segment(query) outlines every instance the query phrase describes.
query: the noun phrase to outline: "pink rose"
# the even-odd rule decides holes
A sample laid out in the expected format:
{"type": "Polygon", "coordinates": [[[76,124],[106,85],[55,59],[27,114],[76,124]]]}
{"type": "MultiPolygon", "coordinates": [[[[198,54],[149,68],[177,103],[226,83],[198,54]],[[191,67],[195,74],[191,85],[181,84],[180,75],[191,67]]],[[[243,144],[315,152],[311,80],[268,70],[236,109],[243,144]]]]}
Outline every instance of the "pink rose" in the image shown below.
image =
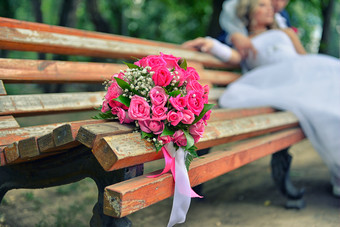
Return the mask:
{"type": "Polygon", "coordinates": [[[200,138],[203,137],[204,129],[205,125],[203,121],[204,120],[201,120],[199,121],[193,125],[192,124],[189,128],[189,132],[193,137],[196,144],[200,138]]]}
{"type": "Polygon", "coordinates": [[[122,72],[114,74],[111,78],[112,81],[117,81],[113,78],[117,77],[123,80],[123,78],[125,74],[122,72]]]}
{"type": "Polygon", "coordinates": [[[129,108],[123,104],[119,102],[114,100],[110,100],[109,102],[109,106],[112,108],[115,107],[119,107],[125,109],[123,110],[127,110],[129,108]]]}
{"type": "Polygon", "coordinates": [[[154,82],[156,86],[160,86],[165,87],[170,84],[173,78],[173,74],[172,76],[170,72],[166,67],[163,66],[161,66],[155,69],[155,73],[152,75],[152,79],[154,82]]]}
{"type": "Polygon", "coordinates": [[[118,118],[121,124],[125,123],[129,123],[133,122],[133,120],[129,118],[124,109],[119,107],[113,107],[111,111],[113,115],[117,115],[118,118]]]}
{"type": "Polygon", "coordinates": [[[175,68],[175,80],[178,81],[179,81],[179,82],[178,86],[182,86],[183,84],[186,79],[186,71],[183,69],[179,67],[180,68],[175,68]]]}
{"type": "Polygon", "coordinates": [[[152,108],[152,119],[157,120],[165,120],[167,117],[167,111],[168,109],[166,107],[162,106],[157,106],[153,105],[152,108]]]}
{"type": "Polygon", "coordinates": [[[146,102],[144,98],[137,95],[134,95],[131,99],[130,106],[128,110],[128,116],[133,120],[146,120],[150,119],[150,107],[148,103],[146,102]]]}
{"type": "Polygon", "coordinates": [[[158,136],[158,140],[161,141],[162,141],[163,144],[166,144],[171,142],[172,140],[171,136],[167,135],[165,136],[158,136]]]}
{"type": "Polygon", "coordinates": [[[174,133],[173,138],[173,142],[177,144],[178,146],[182,147],[187,145],[187,140],[185,135],[183,131],[182,130],[178,130],[174,133]]]}
{"type": "Polygon", "coordinates": [[[183,113],[183,117],[181,121],[184,124],[191,124],[195,119],[195,117],[192,111],[188,110],[183,110],[182,113],[183,113]]]}
{"type": "Polygon", "coordinates": [[[165,66],[169,69],[171,69],[179,67],[178,62],[181,59],[178,57],[176,57],[172,55],[168,55],[166,54],[160,53],[162,57],[165,61],[167,65],[165,66]]]}
{"type": "Polygon", "coordinates": [[[150,91],[150,95],[151,103],[156,106],[165,106],[166,102],[167,102],[168,96],[163,88],[159,86],[154,86],[150,91]]]}
{"type": "Polygon", "coordinates": [[[121,95],[123,91],[115,80],[114,80],[108,88],[107,93],[105,96],[105,99],[109,101],[113,99],[117,98],[121,95]]]}
{"type": "Polygon", "coordinates": [[[192,90],[187,93],[188,99],[187,108],[193,112],[194,114],[198,116],[200,114],[204,107],[204,102],[203,95],[202,93],[197,91],[192,90]]]}
{"type": "Polygon", "coordinates": [[[150,66],[152,69],[156,68],[160,66],[162,66],[166,67],[167,63],[166,62],[161,56],[157,55],[150,55],[146,57],[145,57],[134,63],[136,65],[142,67],[150,66]]]}
{"type": "Polygon", "coordinates": [[[176,112],[172,110],[168,112],[167,117],[168,122],[172,123],[170,124],[174,126],[175,126],[181,121],[183,117],[183,113],[181,112],[176,112]]]}
{"type": "Polygon", "coordinates": [[[195,80],[190,80],[192,81],[189,81],[186,87],[187,92],[192,91],[190,90],[198,91],[203,93],[204,91],[203,87],[199,82],[195,80]]]}
{"type": "Polygon", "coordinates": [[[186,74],[186,76],[185,77],[188,82],[192,80],[199,80],[200,78],[200,77],[197,72],[193,67],[187,67],[186,74]]]}
{"type": "Polygon", "coordinates": [[[178,96],[174,98],[175,97],[170,97],[170,99],[169,100],[172,105],[176,110],[180,111],[184,110],[185,106],[186,108],[187,102],[187,98],[186,96],[182,97],[181,98],[181,94],[178,95],[178,96]]]}
{"type": "Polygon", "coordinates": [[[109,104],[107,100],[104,100],[102,106],[101,112],[104,113],[110,110],[110,108],[108,104],[109,104]]]}
{"type": "Polygon", "coordinates": [[[151,133],[158,135],[162,133],[164,129],[164,123],[160,121],[154,120],[146,120],[144,121],[138,121],[140,127],[142,131],[143,131],[147,133],[151,133]]]}

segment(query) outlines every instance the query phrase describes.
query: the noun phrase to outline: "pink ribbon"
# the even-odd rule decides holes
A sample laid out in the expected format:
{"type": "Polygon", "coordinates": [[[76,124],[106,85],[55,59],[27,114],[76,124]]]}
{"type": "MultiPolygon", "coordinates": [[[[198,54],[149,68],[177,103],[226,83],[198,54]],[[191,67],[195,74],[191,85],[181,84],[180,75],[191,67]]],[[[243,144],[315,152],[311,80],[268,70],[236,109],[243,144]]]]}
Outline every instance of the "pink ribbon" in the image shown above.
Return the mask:
{"type": "Polygon", "coordinates": [[[161,173],[156,175],[148,176],[149,177],[157,177],[171,170],[171,171],[175,184],[173,203],[172,209],[169,221],[167,226],[170,227],[178,223],[182,223],[186,220],[186,215],[190,206],[191,198],[196,197],[203,198],[192,190],[189,179],[185,164],[185,154],[184,150],[180,147],[176,152],[175,148],[172,143],[166,145],[162,147],[162,151],[164,156],[165,162],[165,167],[161,173]]]}
{"type": "MultiPolygon", "coordinates": [[[[173,157],[171,156],[166,148],[166,146],[164,146],[160,149],[162,150],[165,162],[165,166],[161,173],[155,175],[147,176],[147,177],[151,178],[155,178],[162,175],[163,174],[169,172],[171,169],[171,172],[173,176],[174,181],[176,184],[176,179],[175,156],[173,157]]],[[[198,195],[195,191],[194,192],[190,186],[190,197],[193,198],[203,198],[203,196],[198,195]]]]}

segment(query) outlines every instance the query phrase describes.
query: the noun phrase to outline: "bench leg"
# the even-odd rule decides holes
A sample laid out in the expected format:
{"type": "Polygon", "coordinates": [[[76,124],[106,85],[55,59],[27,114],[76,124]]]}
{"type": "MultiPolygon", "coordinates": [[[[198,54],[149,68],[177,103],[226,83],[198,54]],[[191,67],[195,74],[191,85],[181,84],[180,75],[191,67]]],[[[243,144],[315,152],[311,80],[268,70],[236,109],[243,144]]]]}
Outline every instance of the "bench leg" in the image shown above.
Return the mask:
{"type": "Polygon", "coordinates": [[[273,179],[277,186],[279,188],[283,195],[287,197],[288,199],[286,203],[286,208],[290,208],[301,209],[305,207],[305,202],[303,198],[304,189],[297,189],[292,183],[290,177],[290,168],[292,157],[288,152],[288,148],[273,154],[271,162],[272,174],[273,179]]]}
{"type": "Polygon", "coordinates": [[[7,192],[12,189],[20,189],[24,188],[28,189],[43,188],[73,183],[88,177],[92,178],[95,182],[98,188],[98,201],[93,210],[93,216],[90,223],[93,227],[103,226],[118,227],[123,227],[131,226],[131,222],[126,217],[119,219],[104,215],[103,212],[103,196],[105,186],[120,182],[129,178],[142,174],[143,170],[143,166],[137,166],[110,172],[107,172],[101,167],[96,159],[88,148],[81,146],[57,155],[34,161],[19,164],[4,166],[0,167],[0,202],[7,192]]]}
{"type": "MultiPolygon", "coordinates": [[[[96,173],[96,175],[90,177],[95,181],[98,189],[98,201],[95,205],[93,209],[93,215],[89,225],[92,227],[102,226],[109,227],[128,227],[133,226],[131,222],[127,217],[119,218],[114,218],[103,214],[103,207],[104,191],[105,187],[117,182],[115,179],[118,177],[116,171],[108,172],[102,169],[96,173]]],[[[122,180],[126,180],[143,174],[143,164],[135,166],[129,167],[124,169],[120,172],[122,180]]]]}

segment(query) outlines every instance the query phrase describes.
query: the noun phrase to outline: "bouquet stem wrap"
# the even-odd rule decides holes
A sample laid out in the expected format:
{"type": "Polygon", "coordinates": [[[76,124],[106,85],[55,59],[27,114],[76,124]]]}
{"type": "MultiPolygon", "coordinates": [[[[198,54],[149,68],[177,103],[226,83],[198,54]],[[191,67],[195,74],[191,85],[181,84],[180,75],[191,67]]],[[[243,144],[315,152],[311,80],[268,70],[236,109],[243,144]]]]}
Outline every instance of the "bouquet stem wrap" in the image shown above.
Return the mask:
{"type": "Polygon", "coordinates": [[[190,206],[191,198],[196,197],[203,198],[193,191],[190,185],[188,174],[185,164],[185,151],[180,147],[176,150],[172,142],[162,147],[162,151],[164,156],[165,162],[165,167],[161,173],[157,175],[149,176],[150,177],[157,177],[171,170],[175,184],[173,203],[172,209],[169,221],[167,226],[170,227],[176,224],[185,222],[187,212],[190,206]]]}

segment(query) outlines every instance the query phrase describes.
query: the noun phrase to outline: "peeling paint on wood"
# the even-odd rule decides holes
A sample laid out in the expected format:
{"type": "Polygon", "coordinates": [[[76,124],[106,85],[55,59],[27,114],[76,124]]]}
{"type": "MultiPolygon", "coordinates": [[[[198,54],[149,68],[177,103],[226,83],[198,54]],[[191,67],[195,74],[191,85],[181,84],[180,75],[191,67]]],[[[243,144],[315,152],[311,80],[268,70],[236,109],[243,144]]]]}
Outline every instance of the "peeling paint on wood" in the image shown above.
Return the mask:
{"type": "Polygon", "coordinates": [[[16,128],[20,127],[18,123],[13,116],[0,116],[0,129],[3,129],[16,128]]]}
{"type": "Polygon", "coordinates": [[[208,54],[185,49],[178,46],[175,48],[170,48],[166,46],[158,46],[134,43],[129,43],[120,41],[95,38],[73,35],[48,32],[33,30],[18,28],[14,28],[0,27],[0,48],[7,49],[10,47],[12,49],[28,51],[27,50],[40,52],[62,54],[81,55],[97,57],[114,58],[121,56],[126,58],[137,57],[142,57],[148,55],[156,55],[162,52],[167,54],[171,54],[175,56],[180,56],[186,59],[200,62],[206,65],[213,65],[223,67],[227,65],[208,54]]]}
{"type": "Polygon", "coordinates": [[[10,114],[15,115],[25,115],[48,112],[51,113],[56,112],[67,111],[88,110],[92,110],[96,107],[99,107],[102,103],[102,99],[106,92],[79,92],[77,93],[68,93],[50,94],[28,95],[22,95],[0,96],[0,106],[2,107],[0,110],[0,115],[6,115],[10,114]]]}
{"type": "MultiPolygon", "coordinates": [[[[188,173],[192,187],[217,177],[249,163],[263,157],[281,150],[303,139],[304,135],[301,129],[290,129],[244,142],[229,148],[228,151],[215,151],[204,156],[204,159],[195,159],[192,163],[188,173]]],[[[144,208],[163,200],[173,195],[173,190],[174,186],[172,177],[170,173],[166,173],[156,178],[148,178],[144,175],[120,183],[114,184],[105,188],[106,199],[110,198],[111,201],[119,198],[120,204],[119,206],[110,207],[110,201],[104,201],[105,207],[104,214],[119,218],[123,217],[144,208]]],[[[151,176],[157,172],[146,174],[151,176]]]]}
{"type": "MultiPolygon", "coordinates": [[[[206,128],[203,137],[196,145],[200,149],[206,148],[233,141],[247,138],[263,134],[277,130],[290,127],[297,126],[298,122],[297,118],[291,113],[287,112],[267,114],[242,118],[215,122],[210,122],[206,128]]],[[[153,145],[145,140],[141,140],[139,133],[130,133],[128,134],[103,137],[93,148],[93,152],[99,162],[105,170],[110,171],[129,166],[143,163],[162,158],[161,152],[156,153],[153,145]]]]}
{"type": "Polygon", "coordinates": [[[4,85],[2,80],[0,80],[0,96],[5,95],[7,95],[4,85]]]}

